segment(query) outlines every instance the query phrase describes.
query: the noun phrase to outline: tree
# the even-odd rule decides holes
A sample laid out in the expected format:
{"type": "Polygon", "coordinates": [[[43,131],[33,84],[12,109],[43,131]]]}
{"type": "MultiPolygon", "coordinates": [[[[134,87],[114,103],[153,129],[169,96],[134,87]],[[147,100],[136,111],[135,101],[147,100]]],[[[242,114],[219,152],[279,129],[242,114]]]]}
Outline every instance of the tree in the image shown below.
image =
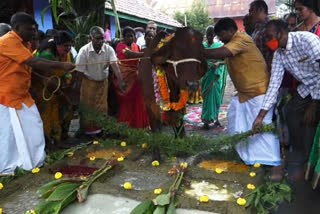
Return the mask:
{"type": "Polygon", "coordinates": [[[212,24],[213,22],[209,17],[208,11],[206,5],[203,1],[194,1],[192,5],[191,9],[186,10],[184,13],[178,12],[177,11],[174,15],[175,19],[182,24],[185,24],[185,15],[186,17],[187,25],[203,33],[205,33],[207,26],[212,24]]]}

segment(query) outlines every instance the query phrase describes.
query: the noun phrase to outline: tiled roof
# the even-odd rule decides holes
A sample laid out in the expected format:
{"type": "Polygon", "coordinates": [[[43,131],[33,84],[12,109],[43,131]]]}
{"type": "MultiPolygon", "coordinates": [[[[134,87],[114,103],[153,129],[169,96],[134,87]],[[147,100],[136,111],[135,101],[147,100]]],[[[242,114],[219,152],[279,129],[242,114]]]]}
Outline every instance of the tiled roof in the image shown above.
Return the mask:
{"type": "MultiPolygon", "coordinates": [[[[126,14],[148,20],[153,21],[171,26],[178,27],[182,27],[182,24],[181,24],[177,21],[171,17],[167,15],[157,11],[152,8],[145,3],[141,1],[137,0],[115,0],[115,2],[116,8],[118,12],[126,14]]],[[[109,2],[106,2],[105,6],[107,10],[108,9],[112,10],[112,8],[109,2]]]]}
{"type": "MultiPolygon", "coordinates": [[[[208,4],[209,16],[213,18],[232,17],[240,17],[245,16],[248,12],[250,3],[254,0],[207,0],[208,4]]],[[[274,14],[276,13],[275,0],[265,0],[268,6],[269,14],[274,14]]]]}

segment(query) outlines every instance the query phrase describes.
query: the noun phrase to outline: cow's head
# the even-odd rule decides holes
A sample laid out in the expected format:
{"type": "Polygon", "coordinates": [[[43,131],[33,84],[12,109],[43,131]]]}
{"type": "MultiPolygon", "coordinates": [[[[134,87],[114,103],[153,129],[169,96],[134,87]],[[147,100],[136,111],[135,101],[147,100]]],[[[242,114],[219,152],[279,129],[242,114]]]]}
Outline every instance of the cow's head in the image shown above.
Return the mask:
{"type": "Polygon", "coordinates": [[[171,39],[163,44],[163,46],[159,48],[158,43],[162,40],[168,35],[164,32],[161,32],[156,35],[153,42],[152,47],[154,51],[151,57],[153,64],[164,66],[163,67],[166,73],[167,77],[172,83],[173,80],[178,89],[183,89],[194,90],[198,88],[198,81],[202,76],[205,72],[206,68],[206,63],[204,59],[202,42],[203,40],[203,35],[199,32],[187,27],[183,28],[179,28],[171,39]],[[176,65],[176,70],[171,62],[178,62],[186,59],[194,59],[186,62],[181,62],[176,65]]]}

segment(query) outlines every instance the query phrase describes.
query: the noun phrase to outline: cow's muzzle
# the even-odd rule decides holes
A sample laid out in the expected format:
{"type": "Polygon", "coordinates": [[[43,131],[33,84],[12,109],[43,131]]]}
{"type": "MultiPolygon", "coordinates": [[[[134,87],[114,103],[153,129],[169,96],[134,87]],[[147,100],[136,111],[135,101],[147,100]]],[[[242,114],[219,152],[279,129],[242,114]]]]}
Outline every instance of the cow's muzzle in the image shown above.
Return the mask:
{"type": "Polygon", "coordinates": [[[198,89],[199,85],[198,81],[186,81],[186,86],[189,91],[194,91],[198,89]]]}

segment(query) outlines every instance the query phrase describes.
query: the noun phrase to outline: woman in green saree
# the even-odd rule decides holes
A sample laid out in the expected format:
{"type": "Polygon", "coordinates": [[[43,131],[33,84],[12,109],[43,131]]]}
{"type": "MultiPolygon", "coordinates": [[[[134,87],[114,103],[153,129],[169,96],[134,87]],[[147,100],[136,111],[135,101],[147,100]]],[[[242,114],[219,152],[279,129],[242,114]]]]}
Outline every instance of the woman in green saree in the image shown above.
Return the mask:
{"type": "MultiPolygon", "coordinates": [[[[200,81],[201,94],[203,98],[202,111],[201,118],[204,124],[204,129],[210,129],[209,124],[214,122],[214,126],[221,126],[221,125],[218,119],[219,108],[222,103],[224,91],[227,72],[226,66],[225,66],[223,61],[209,60],[208,58],[207,63],[207,71],[200,81]]],[[[209,26],[206,31],[206,37],[207,41],[203,43],[204,48],[217,48],[223,45],[221,42],[214,42],[214,26],[209,26]]]]}

